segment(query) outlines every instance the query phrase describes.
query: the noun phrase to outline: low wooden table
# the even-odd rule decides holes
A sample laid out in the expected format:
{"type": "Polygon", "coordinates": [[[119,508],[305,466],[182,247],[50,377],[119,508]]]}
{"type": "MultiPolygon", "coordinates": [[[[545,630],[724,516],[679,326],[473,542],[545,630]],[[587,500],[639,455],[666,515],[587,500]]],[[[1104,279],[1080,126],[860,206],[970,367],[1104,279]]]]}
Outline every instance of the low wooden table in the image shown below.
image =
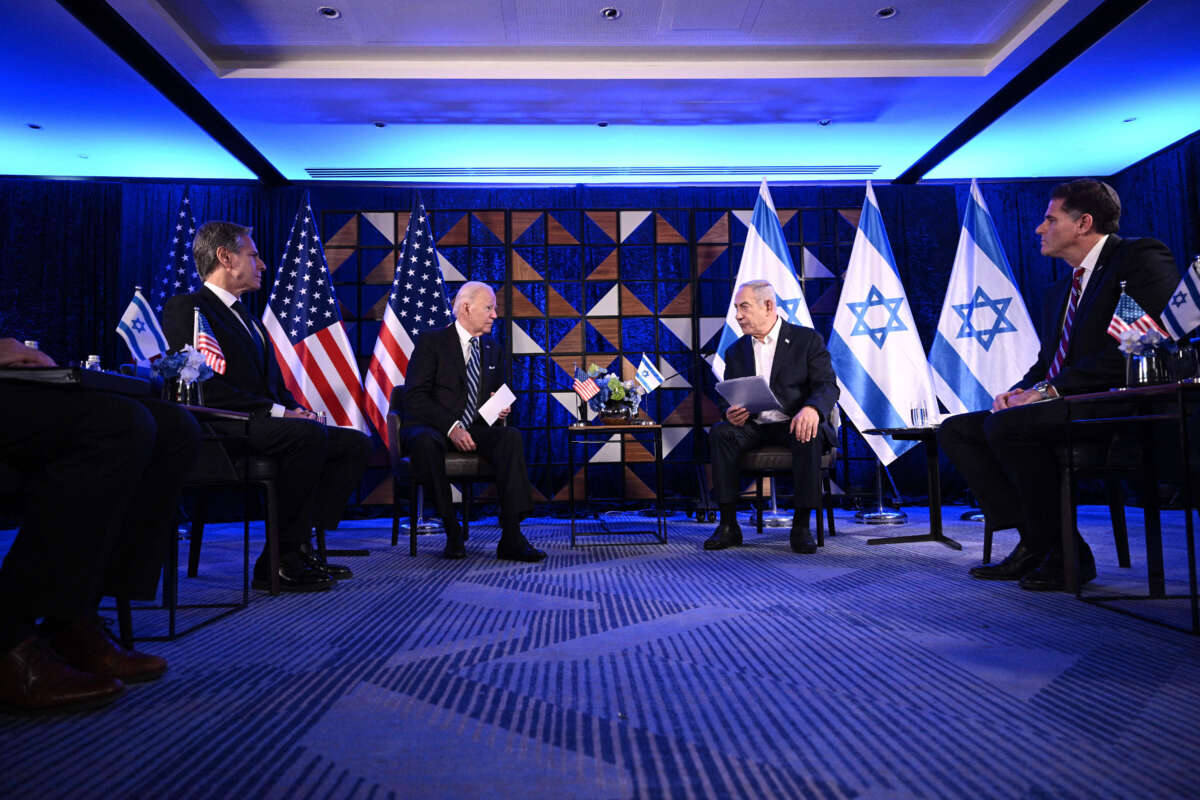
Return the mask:
{"type": "Polygon", "coordinates": [[[658,543],[665,544],[667,540],[667,529],[663,497],[663,451],[662,426],[658,424],[631,424],[579,424],[568,426],[567,433],[568,459],[569,463],[568,490],[571,537],[571,547],[575,546],[577,536],[603,536],[652,535],[658,543]],[[654,445],[656,497],[655,502],[656,517],[655,528],[650,530],[612,531],[606,530],[600,533],[576,533],[575,469],[575,448],[584,445],[602,445],[608,443],[614,434],[622,434],[622,442],[625,436],[651,433],[654,445]]]}

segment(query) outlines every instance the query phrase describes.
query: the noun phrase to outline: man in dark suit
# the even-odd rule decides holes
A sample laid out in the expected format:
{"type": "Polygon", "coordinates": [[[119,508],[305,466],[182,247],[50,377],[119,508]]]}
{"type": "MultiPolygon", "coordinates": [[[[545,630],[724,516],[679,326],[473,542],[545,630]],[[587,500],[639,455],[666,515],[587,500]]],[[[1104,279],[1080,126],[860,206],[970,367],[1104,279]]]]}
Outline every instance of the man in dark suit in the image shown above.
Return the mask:
{"type": "Polygon", "coordinates": [[[743,406],[730,406],[724,410],[725,420],[712,427],[710,438],[714,495],[720,511],[719,525],[704,545],[705,550],[723,549],[742,544],[742,534],[736,518],[736,505],[741,485],[738,473],[738,459],[744,451],[767,443],[791,447],[795,503],[790,538],[791,550],[804,554],[814,554],[817,548],[809,528],[810,511],[817,505],[818,477],[822,449],[834,439],[830,416],[839,394],[829,354],[820,335],[811,329],[788,323],[778,316],[776,291],[767,280],[756,280],[738,286],[734,299],[738,322],[745,334],[726,350],[725,380],[763,374],[784,411],[764,411],[752,416],[743,406]]]}
{"type": "MultiPolygon", "coordinates": [[[[533,562],[545,559],[545,552],[532,547],[521,532],[520,521],[533,505],[521,437],[516,428],[486,424],[478,415],[478,408],[506,382],[499,349],[487,335],[497,317],[495,292],[485,283],[469,282],[460,287],[453,304],[455,322],[445,328],[428,331],[418,338],[405,376],[404,423],[400,433],[411,456],[417,478],[426,486],[446,530],[445,558],[465,558],[465,542],[452,503],[450,485],[445,470],[445,454],[450,446],[462,452],[476,451],[495,467],[500,501],[501,537],[496,551],[499,559],[533,562]]],[[[510,409],[500,411],[500,418],[507,417],[510,409]]]]}
{"type": "MultiPolygon", "coordinates": [[[[287,389],[266,330],[245,308],[239,297],[260,288],[264,264],[251,237],[251,229],[233,223],[214,221],[199,227],[193,242],[194,264],[205,284],[198,293],[173,296],[164,307],[163,325],[171,349],[193,343],[194,310],[199,310],[211,327],[224,355],[225,371],[212,377],[204,386],[206,405],[250,413],[248,444],[252,452],[279,459],[278,494],[281,566],[278,574],[284,591],[313,591],[333,588],[337,580],[352,577],[349,568],[319,561],[306,550],[315,522],[330,530],[338,525],[345,504],[361,477],[369,454],[369,438],[356,430],[324,426],[315,412],[302,407],[287,389]]],[[[269,564],[265,547],[254,567],[254,586],[263,590],[269,586],[269,564]]],[[[240,423],[231,423],[230,432],[241,433],[240,423]]]]}
{"type": "MultiPolygon", "coordinates": [[[[5,381],[0,387],[0,465],[21,477],[17,485],[2,488],[19,490],[24,501],[23,523],[0,569],[0,710],[21,713],[89,708],[111,701],[123,692],[124,684],[155,679],[168,669],[163,657],[126,650],[116,642],[96,613],[102,596],[154,600],[166,549],[176,545],[174,518],[183,480],[195,457],[201,431],[191,415],[176,406],[153,399],[43,384],[5,381]]],[[[0,339],[0,367],[54,367],[53,359],[12,339],[0,339]]]]}
{"type": "MultiPolygon", "coordinates": [[[[1040,354],[1019,383],[995,398],[992,410],[952,416],[943,421],[938,432],[938,443],[964,476],[993,527],[1018,527],[1021,541],[1001,564],[974,567],[969,574],[987,580],[1018,580],[1022,589],[1058,590],[1064,587],[1059,507],[1061,500],[1055,446],[1063,441],[1064,405],[1053,398],[1112,388],[1124,384],[1124,362],[1116,340],[1106,332],[1125,282],[1125,291],[1153,316],[1159,316],[1180,278],[1172,253],[1161,242],[1151,239],[1123,239],[1117,236],[1121,209],[1117,192],[1101,181],[1083,179],[1055,186],[1044,219],[1037,229],[1043,255],[1063,259],[1074,269],[1070,277],[1049,287],[1039,328],[1040,354]]],[[[1097,573],[1090,549],[1079,539],[1081,583],[1093,579],[1097,573]]]]}

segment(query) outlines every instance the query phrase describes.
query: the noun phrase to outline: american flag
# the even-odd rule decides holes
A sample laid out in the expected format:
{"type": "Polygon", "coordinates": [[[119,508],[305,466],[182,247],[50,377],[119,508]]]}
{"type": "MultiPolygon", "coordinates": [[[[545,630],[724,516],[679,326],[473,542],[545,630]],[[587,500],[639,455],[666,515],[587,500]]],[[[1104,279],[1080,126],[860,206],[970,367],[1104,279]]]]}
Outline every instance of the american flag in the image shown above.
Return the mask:
{"type": "Polygon", "coordinates": [[[186,188],[177,212],[171,224],[171,237],[166,260],[155,278],[152,291],[154,312],[161,315],[165,301],[176,294],[197,292],[201,289],[202,283],[191,261],[191,247],[196,228],[186,188]]]}
{"type": "Polygon", "coordinates": [[[340,315],[332,281],[306,192],[295,218],[262,320],[268,332],[288,389],[302,406],[314,411],[323,411],[335,425],[368,431],[362,413],[362,386],[356,360],[340,315]]]}
{"type": "Polygon", "coordinates": [[[381,436],[386,440],[386,417],[393,388],[404,383],[407,367],[417,336],[424,331],[449,325],[452,320],[443,278],[427,213],[419,198],[411,213],[402,243],[379,335],[374,348],[365,382],[366,412],[381,436]]]}
{"type": "Polygon", "coordinates": [[[226,363],[222,349],[207,319],[197,310],[195,320],[195,328],[194,337],[195,349],[204,355],[205,362],[215,373],[224,374],[226,370],[226,363]]]}
{"type": "Polygon", "coordinates": [[[1107,330],[1108,334],[1119,341],[1123,332],[1131,329],[1135,329],[1143,333],[1153,330],[1167,338],[1167,333],[1134,299],[1124,292],[1124,282],[1122,282],[1122,292],[1107,330]]]}
{"type": "Polygon", "coordinates": [[[573,390],[586,402],[599,393],[599,389],[595,381],[590,378],[585,379],[575,378],[573,382],[573,390]]]}

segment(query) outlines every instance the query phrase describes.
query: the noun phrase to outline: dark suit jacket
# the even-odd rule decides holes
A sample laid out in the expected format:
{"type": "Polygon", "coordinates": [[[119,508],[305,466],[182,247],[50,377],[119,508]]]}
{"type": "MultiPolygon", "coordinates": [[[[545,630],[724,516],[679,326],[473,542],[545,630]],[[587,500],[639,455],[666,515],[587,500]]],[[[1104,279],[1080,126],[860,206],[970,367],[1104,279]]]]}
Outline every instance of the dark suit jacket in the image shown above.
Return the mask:
{"type": "MultiPolygon", "coordinates": [[[[1124,358],[1115,339],[1106,332],[1121,292],[1120,281],[1126,281],[1126,292],[1147,312],[1157,319],[1181,278],[1172,254],[1162,242],[1150,238],[1126,239],[1109,235],[1075,312],[1067,353],[1062,369],[1052,382],[1059,393],[1068,395],[1108,389],[1124,384],[1124,358]]],[[[1041,347],[1036,361],[1015,388],[1027,389],[1044,379],[1057,349],[1072,279],[1069,272],[1067,277],[1051,286],[1045,299],[1039,333],[1041,347]]]]}
{"type": "MultiPolygon", "coordinates": [[[[457,419],[461,418],[465,410],[467,389],[466,366],[455,326],[452,322],[445,328],[428,331],[418,337],[406,372],[404,399],[404,421],[406,425],[419,424],[427,425],[444,435],[457,419]]],[[[480,385],[477,392],[477,404],[480,405],[507,380],[501,362],[499,349],[490,337],[480,337],[480,385]]]]}
{"type": "Polygon", "coordinates": [[[193,309],[198,307],[211,326],[225,357],[226,369],[224,375],[215,375],[204,384],[205,402],[211,407],[250,412],[268,412],[276,402],[288,409],[298,408],[299,404],[287,388],[266,331],[260,325],[258,329],[266,345],[266,351],[261,358],[257,355],[258,349],[237,314],[226,306],[212,291],[205,287],[195,294],[176,295],[168,300],[163,310],[163,324],[169,347],[174,351],[186,344],[193,344],[193,309]]]}
{"type": "MultiPolygon", "coordinates": [[[[828,421],[839,395],[830,355],[821,336],[814,330],[783,321],[781,327],[770,378],[768,383],[788,416],[794,416],[805,406],[812,406],[820,415],[822,423],[821,427],[829,442],[834,441],[834,432],[828,421]]],[[[751,335],[744,335],[732,344],[726,352],[725,378],[730,379],[755,375],[755,362],[751,335]]]]}

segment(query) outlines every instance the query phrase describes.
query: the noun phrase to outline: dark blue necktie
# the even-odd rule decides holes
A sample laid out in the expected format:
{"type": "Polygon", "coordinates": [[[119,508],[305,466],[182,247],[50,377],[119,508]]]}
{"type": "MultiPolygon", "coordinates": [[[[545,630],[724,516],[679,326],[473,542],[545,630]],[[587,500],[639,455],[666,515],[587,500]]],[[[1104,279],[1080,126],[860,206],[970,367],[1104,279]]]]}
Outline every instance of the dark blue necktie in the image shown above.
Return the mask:
{"type": "Polygon", "coordinates": [[[471,337],[470,342],[470,350],[467,365],[467,394],[465,410],[461,422],[464,428],[469,428],[476,414],[476,407],[480,370],[480,350],[478,337],[471,337]]]}
{"type": "Polygon", "coordinates": [[[230,306],[240,317],[247,328],[250,336],[256,347],[256,354],[261,361],[264,355],[264,350],[263,341],[254,322],[245,306],[238,299],[230,306]]]}

